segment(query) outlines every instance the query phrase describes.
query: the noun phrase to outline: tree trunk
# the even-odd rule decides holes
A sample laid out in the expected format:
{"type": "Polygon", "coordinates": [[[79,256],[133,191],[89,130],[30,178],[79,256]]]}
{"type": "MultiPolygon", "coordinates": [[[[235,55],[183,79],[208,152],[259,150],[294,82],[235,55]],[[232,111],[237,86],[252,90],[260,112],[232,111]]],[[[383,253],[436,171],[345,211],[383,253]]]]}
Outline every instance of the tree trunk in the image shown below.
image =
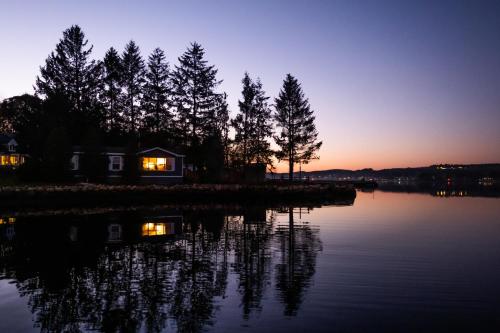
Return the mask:
{"type": "Polygon", "coordinates": [[[289,162],[289,182],[293,182],[294,167],[294,163],[292,159],[290,159],[289,162]]]}

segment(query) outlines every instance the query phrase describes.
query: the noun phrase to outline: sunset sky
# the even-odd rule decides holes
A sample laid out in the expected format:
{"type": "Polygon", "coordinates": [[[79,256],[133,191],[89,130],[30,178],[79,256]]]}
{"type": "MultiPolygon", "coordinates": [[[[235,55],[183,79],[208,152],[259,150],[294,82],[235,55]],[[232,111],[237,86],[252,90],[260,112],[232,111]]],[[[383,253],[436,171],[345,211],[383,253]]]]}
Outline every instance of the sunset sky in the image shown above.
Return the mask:
{"type": "Polygon", "coordinates": [[[276,97],[286,73],[290,73],[298,78],[317,116],[317,128],[324,143],[320,153],[321,159],[304,168],[311,170],[338,168],[352,169],[420,166],[438,163],[473,163],[500,162],[500,1],[408,1],[114,1],[0,1],[0,99],[31,92],[39,69],[62,35],[62,31],[74,24],[80,25],[94,48],[93,57],[99,60],[111,45],[120,51],[131,38],[138,43],[145,59],[155,47],[163,48],[172,67],[191,41],[197,41],[205,48],[208,61],[219,69],[218,78],[224,80],[219,90],[227,92],[232,113],[236,113],[241,91],[241,80],[246,70],[254,77],[260,77],[269,96],[276,97]]]}

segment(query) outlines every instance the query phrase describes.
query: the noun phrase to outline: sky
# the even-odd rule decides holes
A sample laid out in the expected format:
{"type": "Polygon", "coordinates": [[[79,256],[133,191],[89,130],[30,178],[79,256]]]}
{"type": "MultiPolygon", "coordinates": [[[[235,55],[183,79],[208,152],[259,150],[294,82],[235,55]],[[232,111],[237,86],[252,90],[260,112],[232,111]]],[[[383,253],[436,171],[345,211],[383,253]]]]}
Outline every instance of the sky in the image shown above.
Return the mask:
{"type": "MultiPolygon", "coordinates": [[[[241,95],[241,80],[246,70],[253,77],[261,77],[266,93],[273,99],[277,96],[286,73],[290,73],[298,79],[316,115],[316,123],[323,146],[319,153],[320,159],[303,166],[302,170],[380,168],[422,166],[439,163],[477,163],[500,162],[500,1],[354,1],[255,1],[75,1],[10,1],[0,0],[0,99],[24,93],[33,93],[33,86],[40,67],[61,37],[64,30],[74,24],[80,25],[93,48],[92,58],[101,59],[111,45],[121,51],[131,38],[140,46],[144,58],[157,46],[165,51],[171,66],[177,65],[177,59],[191,42],[197,41],[205,48],[207,60],[218,68],[218,78],[224,81],[218,89],[227,92],[232,115],[237,112],[237,103],[241,95]]],[[[284,171],[284,165],[279,165],[278,171],[284,171]]]]}

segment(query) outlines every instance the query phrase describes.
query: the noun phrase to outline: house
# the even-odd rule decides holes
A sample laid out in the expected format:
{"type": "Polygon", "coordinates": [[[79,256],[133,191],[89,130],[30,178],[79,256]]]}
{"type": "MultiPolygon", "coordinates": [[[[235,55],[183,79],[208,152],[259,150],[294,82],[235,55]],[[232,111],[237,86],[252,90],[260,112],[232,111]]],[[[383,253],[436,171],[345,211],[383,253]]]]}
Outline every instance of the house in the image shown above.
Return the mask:
{"type": "Polygon", "coordinates": [[[184,156],[159,147],[153,147],[155,148],[146,149],[138,152],[137,155],[139,162],[139,178],[141,182],[168,183],[177,183],[182,182],[184,175],[184,156]]]}
{"type": "Polygon", "coordinates": [[[25,155],[20,153],[18,148],[18,144],[16,140],[11,135],[0,134],[0,167],[9,168],[13,169],[24,163],[25,159],[25,155]]]}
{"type": "MultiPolygon", "coordinates": [[[[128,154],[125,148],[121,147],[105,147],[100,154],[103,158],[105,170],[102,170],[108,182],[121,182],[125,177],[125,165],[134,164],[135,172],[139,182],[146,183],[182,183],[184,175],[184,156],[159,147],[144,149],[133,155],[128,154]]],[[[76,179],[83,179],[82,164],[86,151],[79,146],[74,146],[72,156],[70,162],[70,168],[73,174],[76,179]]]]}

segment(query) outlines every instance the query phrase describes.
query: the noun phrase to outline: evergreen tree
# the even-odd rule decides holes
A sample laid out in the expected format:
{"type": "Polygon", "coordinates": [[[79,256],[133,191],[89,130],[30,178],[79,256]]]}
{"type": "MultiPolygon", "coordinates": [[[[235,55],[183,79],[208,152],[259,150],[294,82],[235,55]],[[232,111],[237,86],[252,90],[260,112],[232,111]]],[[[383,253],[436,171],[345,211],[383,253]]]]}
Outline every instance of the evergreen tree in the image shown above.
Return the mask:
{"type": "Polygon", "coordinates": [[[116,134],[120,131],[121,126],[123,126],[122,116],[123,96],[121,84],[122,84],[122,72],[123,70],[120,57],[117,51],[112,47],[106,52],[103,63],[103,73],[101,98],[104,110],[104,129],[109,132],[116,134]]]}
{"type": "Polygon", "coordinates": [[[239,112],[231,123],[235,130],[235,150],[236,158],[244,167],[254,162],[268,164],[272,163],[271,157],[272,153],[269,140],[273,133],[271,109],[268,105],[267,100],[269,99],[263,90],[261,81],[254,82],[246,72],[242,82],[243,86],[242,95],[243,99],[239,101],[239,112]]]}
{"type": "Polygon", "coordinates": [[[75,25],[63,32],[63,37],[56,46],[56,50],[50,54],[46,61],[45,66],[40,68],[41,73],[37,78],[35,88],[36,94],[47,99],[55,98],[67,100],[63,103],[68,106],[65,116],[69,131],[78,140],[81,134],[81,130],[87,124],[99,122],[98,91],[99,79],[101,71],[100,63],[90,60],[89,57],[92,51],[92,46],[87,46],[89,42],[85,39],[85,35],[79,26],[75,25]]]}
{"type": "Polygon", "coordinates": [[[134,41],[130,41],[126,46],[122,58],[122,84],[124,91],[124,108],[125,128],[128,133],[136,134],[141,125],[142,117],[142,113],[140,107],[140,103],[142,98],[143,88],[145,81],[145,68],[144,61],[141,56],[139,48],[134,41]]]}
{"type": "Polygon", "coordinates": [[[227,94],[225,93],[220,95],[218,104],[217,109],[217,122],[215,128],[215,134],[220,137],[220,140],[223,148],[224,156],[224,166],[229,166],[230,145],[231,141],[229,137],[230,125],[230,121],[229,110],[227,100],[227,94]]]}
{"type": "Polygon", "coordinates": [[[276,157],[280,160],[288,161],[289,165],[289,179],[293,181],[294,163],[307,163],[312,159],[320,158],[316,154],[323,143],[317,140],[318,134],[314,122],[315,118],[309,104],[309,101],[305,97],[300,84],[292,75],[288,74],[285,79],[281,90],[278,97],[275,101],[276,112],[274,117],[280,130],[280,134],[274,137],[279,149],[276,153],[276,157]]]}
{"type": "Polygon", "coordinates": [[[213,129],[216,125],[217,119],[217,108],[220,95],[215,92],[216,87],[221,83],[216,78],[217,70],[213,66],[209,66],[204,58],[204,50],[199,43],[193,43],[179,59],[179,66],[176,66],[172,76],[173,90],[178,117],[178,127],[189,131],[182,134],[182,141],[185,145],[193,147],[199,144],[213,129]]]}
{"type": "Polygon", "coordinates": [[[272,158],[273,152],[269,140],[273,134],[272,111],[267,102],[269,97],[265,95],[260,79],[257,79],[257,81],[254,85],[255,93],[255,113],[254,117],[255,125],[255,133],[251,142],[251,147],[250,154],[255,162],[268,165],[272,165],[272,158]]]}
{"type": "Polygon", "coordinates": [[[170,111],[170,97],[169,66],[165,59],[164,51],[157,47],[148,58],[148,70],[146,76],[146,83],[144,88],[143,107],[145,113],[144,122],[145,131],[156,134],[166,131],[172,127],[172,115],[170,111]]]}
{"type": "Polygon", "coordinates": [[[242,95],[243,99],[238,102],[239,108],[239,112],[231,122],[231,123],[235,130],[235,140],[234,138],[236,160],[240,162],[243,166],[250,164],[251,160],[249,150],[250,140],[255,132],[255,124],[254,120],[255,108],[254,110],[256,93],[254,85],[248,73],[246,72],[242,81],[243,86],[242,95]]]}

